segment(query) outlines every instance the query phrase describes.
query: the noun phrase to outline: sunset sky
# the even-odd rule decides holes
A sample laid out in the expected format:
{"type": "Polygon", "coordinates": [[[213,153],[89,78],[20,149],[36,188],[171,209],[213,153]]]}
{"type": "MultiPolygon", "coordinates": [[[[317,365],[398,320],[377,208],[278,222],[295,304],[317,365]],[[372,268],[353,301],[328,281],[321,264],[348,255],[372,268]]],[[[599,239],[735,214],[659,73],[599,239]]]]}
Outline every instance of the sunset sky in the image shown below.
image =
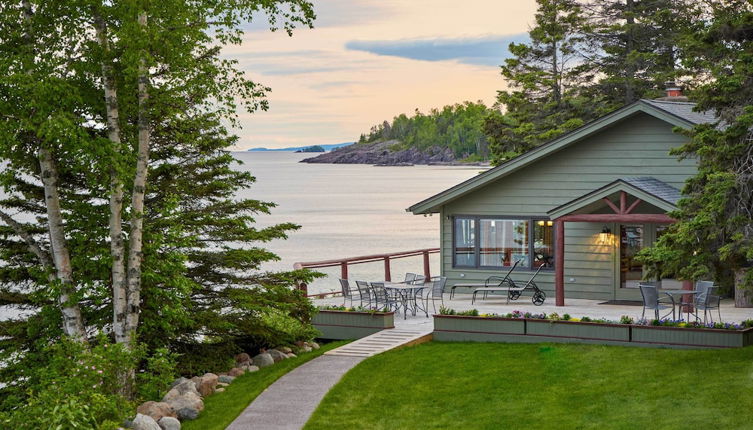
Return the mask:
{"type": "Polygon", "coordinates": [[[314,0],[317,16],[314,29],[298,29],[291,38],[283,32],[270,33],[257,24],[249,26],[243,45],[229,47],[225,52],[228,57],[237,59],[250,78],[272,88],[269,111],[241,116],[242,129],[234,131],[241,137],[237,149],[264,147],[273,148],[340,143],[354,140],[373,125],[402,113],[411,113],[417,108],[423,111],[467,100],[493,103],[496,91],[505,87],[498,68],[507,54],[508,42],[525,40],[527,30],[534,20],[535,4],[534,0],[466,0],[462,2],[441,0],[314,0]]]}

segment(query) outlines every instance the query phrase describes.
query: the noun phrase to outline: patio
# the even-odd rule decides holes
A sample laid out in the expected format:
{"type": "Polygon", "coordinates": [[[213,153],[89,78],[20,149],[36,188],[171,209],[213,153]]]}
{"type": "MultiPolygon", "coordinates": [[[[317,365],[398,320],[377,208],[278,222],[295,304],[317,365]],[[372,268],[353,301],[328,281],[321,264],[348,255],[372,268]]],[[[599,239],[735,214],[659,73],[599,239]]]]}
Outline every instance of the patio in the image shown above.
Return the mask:
{"type": "MultiPolygon", "coordinates": [[[[553,299],[548,298],[542,306],[533,306],[529,295],[525,295],[508,305],[504,295],[491,295],[485,300],[477,300],[475,304],[471,304],[471,294],[456,294],[451,301],[448,293],[444,293],[444,306],[459,311],[477,309],[481,314],[488,313],[506,314],[515,310],[534,313],[557,313],[561,315],[566,313],[575,318],[586,316],[593,318],[602,318],[618,321],[623,314],[636,319],[641,318],[642,305],[636,301],[636,305],[614,304],[603,304],[601,300],[568,299],[566,307],[556,307],[553,299]]],[[[753,308],[735,308],[733,299],[722,299],[721,304],[721,310],[722,322],[739,322],[753,317],[753,308]]],[[[428,330],[433,328],[433,319],[421,314],[414,316],[409,314],[407,319],[403,319],[401,315],[395,318],[395,328],[407,328],[412,327],[428,330]]],[[[335,305],[341,305],[343,301],[341,296],[312,300],[315,306],[335,305]]],[[[429,316],[434,311],[429,303],[429,316]]],[[[651,311],[647,311],[647,318],[650,318],[651,311]]],[[[714,311],[714,322],[718,316],[714,311]]],[[[439,309],[439,302],[437,302],[437,312],[439,309]]]]}

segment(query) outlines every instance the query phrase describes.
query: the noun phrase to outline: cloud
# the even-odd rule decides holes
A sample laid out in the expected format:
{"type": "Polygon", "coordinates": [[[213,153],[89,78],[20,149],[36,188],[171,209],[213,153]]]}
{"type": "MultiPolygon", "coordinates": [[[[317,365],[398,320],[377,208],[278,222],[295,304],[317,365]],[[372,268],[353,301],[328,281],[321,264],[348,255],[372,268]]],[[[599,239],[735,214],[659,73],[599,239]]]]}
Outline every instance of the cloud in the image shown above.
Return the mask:
{"type": "Polygon", "coordinates": [[[469,38],[446,38],[398,40],[352,41],[346,42],[345,47],[350,50],[361,51],[383,56],[390,56],[425,61],[455,61],[466,64],[486,66],[499,66],[504,59],[509,57],[508,45],[512,42],[520,42],[529,40],[526,32],[512,35],[469,38]]]}

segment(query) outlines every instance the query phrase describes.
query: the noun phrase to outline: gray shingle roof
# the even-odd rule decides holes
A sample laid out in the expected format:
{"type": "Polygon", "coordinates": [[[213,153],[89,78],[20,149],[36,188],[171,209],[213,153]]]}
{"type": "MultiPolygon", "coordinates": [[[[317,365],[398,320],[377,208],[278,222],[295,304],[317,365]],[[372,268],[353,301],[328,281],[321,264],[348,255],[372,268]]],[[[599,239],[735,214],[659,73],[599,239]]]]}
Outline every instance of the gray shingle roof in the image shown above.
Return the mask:
{"type": "Polygon", "coordinates": [[[681,102],[643,99],[642,101],[673,115],[683,119],[694,124],[714,123],[717,119],[716,115],[711,111],[697,112],[693,111],[696,104],[689,102],[681,102]]]}
{"type": "Polygon", "coordinates": [[[633,177],[631,178],[621,178],[621,180],[643,191],[674,205],[676,205],[681,197],[681,191],[664,182],[652,177],[633,177]]]}

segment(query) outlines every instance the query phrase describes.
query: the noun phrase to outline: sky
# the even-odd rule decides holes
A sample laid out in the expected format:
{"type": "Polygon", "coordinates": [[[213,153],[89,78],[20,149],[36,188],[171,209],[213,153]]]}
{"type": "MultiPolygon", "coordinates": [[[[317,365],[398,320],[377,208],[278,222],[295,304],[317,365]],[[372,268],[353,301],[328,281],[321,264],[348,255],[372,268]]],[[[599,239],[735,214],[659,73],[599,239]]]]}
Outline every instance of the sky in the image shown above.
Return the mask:
{"type": "Polygon", "coordinates": [[[233,131],[241,137],[236,149],[243,150],[254,147],[276,148],[340,143],[356,140],[372,126],[402,113],[411,114],[417,109],[423,111],[469,100],[493,104],[497,91],[506,87],[498,68],[508,55],[507,44],[524,40],[534,18],[535,0],[465,0],[461,2],[446,0],[313,0],[317,16],[313,29],[297,29],[291,38],[283,31],[269,32],[260,20],[249,25],[242,45],[226,47],[225,56],[238,60],[241,68],[249,78],[273,89],[268,95],[270,111],[240,115],[241,128],[233,131]]]}

